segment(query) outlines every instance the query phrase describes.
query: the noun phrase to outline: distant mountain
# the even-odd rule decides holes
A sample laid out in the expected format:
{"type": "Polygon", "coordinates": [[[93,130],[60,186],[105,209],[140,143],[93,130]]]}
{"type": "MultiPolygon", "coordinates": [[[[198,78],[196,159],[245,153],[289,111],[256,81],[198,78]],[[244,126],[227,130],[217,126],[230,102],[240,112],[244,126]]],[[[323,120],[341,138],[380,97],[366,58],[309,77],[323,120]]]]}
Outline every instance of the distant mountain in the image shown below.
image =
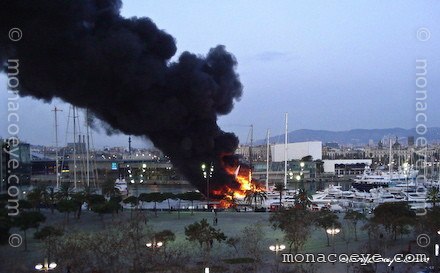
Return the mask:
{"type": "MultiPolygon", "coordinates": [[[[288,133],[289,142],[318,141],[322,141],[324,144],[328,142],[335,142],[341,144],[364,145],[369,143],[369,140],[373,140],[375,144],[380,140],[390,137],[398,137],[400,143],[405,144],[409,136],[413,136],[417,139],[418,135],[415,128],[411,129],[395,128],[390,128],[388,129],[356,129],[345,131],[338,131],[316,130],[304,129],[292,131],[288,133]]],[[[422,135],[429,141],[427,143],[440,142],[440,127],[430,127],[425,135],[422,135]]],[[[284,135],[270,137],[270,143],[284,143],[284,135]]],[[[266,140],[259,140],[256,144],[264,144],[266,140]]]]}

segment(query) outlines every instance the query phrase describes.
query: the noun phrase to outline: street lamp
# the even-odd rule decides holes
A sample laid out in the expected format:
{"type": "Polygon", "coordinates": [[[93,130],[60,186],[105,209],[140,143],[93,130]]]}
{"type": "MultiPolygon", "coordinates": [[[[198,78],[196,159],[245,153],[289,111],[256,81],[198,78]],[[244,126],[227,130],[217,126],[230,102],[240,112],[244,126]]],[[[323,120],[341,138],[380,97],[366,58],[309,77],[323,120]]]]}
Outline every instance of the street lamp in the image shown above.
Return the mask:
{"type": "Polygon", "coordinates": [[[290,180],[293,180],[293,175],[295,174],[291,171],[289,171],[289,176],[290,180]]]}
{"type": "Polygon", "coordinates": [[[300,173],[301,181],[304,177],[304,171],[305,163],[304,162],[300,162],[300,166],[301,168],[300,173]]]}
{"type": "Polygon", "coordinates": [[[47,272],[56,268],[57,266],[57,264],[53,262],[49,264],[47,258],[45,258],[43,264],[37,264],[35,267],[36,270],[41,271],[47,272]]]}
{"type": "Polygon", "coordinates": [[[156,240],[153,240],[153,242],[150,242],[146,244],[147,247],[152,249],[154,249],[152,250],[157,249],[163,246],[163,242],[160,241],[156,242],[156,240]]]}
{"type": "Polygon", "coordinates": [[[205,163],[202,164],[201,167],[204,179],[205,178],[207,182],[206,198],[207,196],[207,209],[209,210],[210,203],[209,188],[209,180],[212,176],[214,169],[213,163],[212,162],[210,163],[209,174],[206,169],[207,167],[205,163]]]}
{"type": "Polygon", "coordinates": [[[330,235],[332,236],[333,252],[334,254],[335,250],[334,236],[340,232],[341,230],[338,228],[333,227],[326,230],[326,232],[330,235]]]}
{"type": "Polygon", "coordinates": [[[278,253],[278,252],[283,250],[287,247],[285,245],[281,244],[278,243],[278,239],[277,238],[276,243],[277,244],[269,246],[269,249],[274,252],[275,252],[276,256],[278,253]]]}
{"type": "Polygon", "coordinates": [[[276,240],[276,244],[274,245],[269,246],[269,249],[274,252],[275,252],[276,268],[278,273],[278,261],[277,263],[278,252],[279,252],[285,249],[286,247],[285,245],[281,244],[279,244],[279,240],[277,238],[276,240]]]}

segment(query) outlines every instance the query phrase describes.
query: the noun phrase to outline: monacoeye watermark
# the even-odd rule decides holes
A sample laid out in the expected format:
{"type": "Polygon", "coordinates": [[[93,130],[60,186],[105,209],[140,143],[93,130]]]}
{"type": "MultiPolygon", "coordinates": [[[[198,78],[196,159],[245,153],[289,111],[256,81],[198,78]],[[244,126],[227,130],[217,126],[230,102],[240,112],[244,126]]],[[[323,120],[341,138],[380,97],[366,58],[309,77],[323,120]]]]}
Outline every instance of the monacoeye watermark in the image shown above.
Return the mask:
{"type": "MultiPolygon", "coordinates": [[[[19,104],[18,100],[19,96],[18,92],[20,84],[19,78],[20,68],[20,63],[19,59],[7,59],[7,85],[8,93],[7,108],[8,112],[7,117],[7,131],[9,136],[6,140],[2,152],[6,155],[6,168],[7,172],[6,176],[8,199],[7,209],[8,211],[8,216],[17,216],[19,213],[19,199],[20,191],[19,187],[20,181],[19,176],[13,171],[20,167],[19,154],[19,147],[20,142],[18,136],[20,129],[19,123],[20,119],[19,112],[19,104]]],[[[18,28],[11,28],[8,34],[9,39],[13,42],[17,42],[21,40],[22,36],[22,31],[18,28]]],[[[11,234],[9,237],[9,245],[12,247],[19,247],[22,243],[22,237],[18,234],[11,234]]]]}
{"type": "MultiPolygon", "coordinates": [[[[424,184],[427,180],[428,143],[426,136],[428,129],[427,123],[428,121],[428,117],[427,113],[428,105],[427,101],[428,97],[428,60],[423,58],[417,58],[415,62],[415,84],[416,88],[415,93],[415,100],[416,98],[415,107],[416,113],[415,117],[417,137],[415,143],[416,145],[415,152],[418,157],[417,161],[415,162],[415,166],[423,170],[423,174],[419,174],[416,178],[416,184],[420,183],[424,184]]],[[[425,27],[422,27],[417,30],[416,37],[418,41],[425,42],[429,40],[431,36],[429,29],[425,27]]]]}
{"type": "MultiPolygon", "coordinates": [[[[417,124],[416,127],[417,138],[416,139],[416,148],[415,152],[419,157],[416,162],[416,167],[422,168],[426,169],[428,142],[425,136],[428,131],[427,123],[428,119],[427,113],[428,105],[427,101],[428,97],[428,93],[427,89],[428,81],[427,77],[428,71],[427,67],[428,63],[426,59],[416,59],[416,79],[415,77],[416,92],[415,90],[416,96],[415,109],[416,111],[415,120],[417,124]]],[[[424,171],[423,174],[419,174],[416,179],[418,183],[420,182],[424,183],[426,180],[426,174],[424,171]]]]}
{"type": "Polygon", "coordinates": [[[370,264],[384,263],[390,266],[396,263],[428,263],[430,259],[428,255],[424,253],[408,254],[396,254],[392,257],[384,257],[380,254],[362,253],[352,253],[354,254],[338,253],[340,254],[334,253],[327,254],[319,253],[299,253],[295,254],[287,253],[283,253],[282,256],[282,263],[351,263],[358,263],[363,266],[370,264]]]}

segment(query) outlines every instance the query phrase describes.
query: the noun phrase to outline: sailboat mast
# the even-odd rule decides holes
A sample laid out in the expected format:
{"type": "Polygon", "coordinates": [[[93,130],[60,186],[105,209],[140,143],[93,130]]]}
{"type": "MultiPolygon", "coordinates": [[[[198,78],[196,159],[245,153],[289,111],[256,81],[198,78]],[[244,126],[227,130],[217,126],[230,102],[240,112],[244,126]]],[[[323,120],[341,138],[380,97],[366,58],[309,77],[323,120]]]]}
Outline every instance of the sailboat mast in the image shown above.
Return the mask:
{"type": "Polygon", "coordinates": [[[270,131],[268,128],[267,132],[266,147],[266,182],[266,191],[268,191],[269,187],[269,154],[270,156],[269,151],[270,147],[269,142],[270,135],[270,131]]]}
{"type": "Polygon", "coordinates": [[[74,139],[73,146],[73,158],[74,158],[73,162],[74,166],[73,165],[74,171],[74,189],[76,189],[77,185],[77,178],[76,165],[77,167],[76,160],[76,109],[73,105],[73,141],[74,139]]]}
{"type": "Polygon", "coordinates": [[[88,188],[90,185],[90,166],[89,157],[90,159],[89,152],[90,147],[89,142],[89,123],[88,125],[89,119],[89,113],[87,108],[86,110],[86,134],[87,138],[86,149],[86,181],[88,188]]]}
{"type": "Polygon", "coordinates": [[[390,182],[392,179],[392,141],[390,136],[389,141],[389,166],[390,182]]]}
{"type": "Polygon", "coordinates": [[[55,158],[56,168],[56,186],[58,189],[60,185],[59,170],[59,164],[58,137],[58,123],[57,112],[58,112],[62,111],[55,106],[53,110],[52,111],[54,112],[55,130],[55,152],[56,160],[55,158]]]}
{"type": "Polygon", "coordinates": [[[285,141],[284,158],[284,186],[287,187],[287,160],[288,142],[288,114],[286,111],[285,116],[285,141]]]}
{"type": "Polygon", "coordinates": [[[250,171],[251,173],[253,169],[252,159],[253,160],[252,150],[253,144],[253,126],[251,123],[250,128],[250,138],[249,155],[250,171]]]}

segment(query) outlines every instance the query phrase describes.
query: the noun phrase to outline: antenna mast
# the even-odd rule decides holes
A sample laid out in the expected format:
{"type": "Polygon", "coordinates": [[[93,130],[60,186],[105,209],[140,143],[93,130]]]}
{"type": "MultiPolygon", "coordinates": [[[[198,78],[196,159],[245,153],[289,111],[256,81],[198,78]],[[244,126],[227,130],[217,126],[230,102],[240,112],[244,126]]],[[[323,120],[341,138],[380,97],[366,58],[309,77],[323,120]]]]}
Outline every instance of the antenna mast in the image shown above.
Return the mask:
{"type": "Polygon", "coordinates": [[[269,140],[270,136],[270,131],[268,128],[267,132],[267,136],[266,151],[266,191],[270,190],[269,189],[269,158],[270,154],[269,150],[270,146],[269,140]]]}
{"type": "Polygon", "coordinates": [[[74,188],[76,191],[77,185],[77,173],[76,154],[76,133],[76,108],[77,107],[73,106],[73,141],[74,139],[73,146],[73,155],[74,159],[73,161],[74,167],[73,165],[74,171],[74,188]]]}
{"type": "Polygon", "coordinates": [[[62,110],[59,109],[55,106],[53,110],[52,111],[54,112],[55,130],[55,146],[56,160],[55,158],[56,164],[56,186],[58,189],[60,185],[59,169],[59,154],[58,147],[58,121],[57,112],[61,112],[62,110]]]}
{"type": "Polygon", "coordinates": [[[285,162],[284,167],[284,186],[287,187],[287,160],[288,142],[288,114],[286,111],[285,116],[285,142],[284,159],[285,162]]]}

